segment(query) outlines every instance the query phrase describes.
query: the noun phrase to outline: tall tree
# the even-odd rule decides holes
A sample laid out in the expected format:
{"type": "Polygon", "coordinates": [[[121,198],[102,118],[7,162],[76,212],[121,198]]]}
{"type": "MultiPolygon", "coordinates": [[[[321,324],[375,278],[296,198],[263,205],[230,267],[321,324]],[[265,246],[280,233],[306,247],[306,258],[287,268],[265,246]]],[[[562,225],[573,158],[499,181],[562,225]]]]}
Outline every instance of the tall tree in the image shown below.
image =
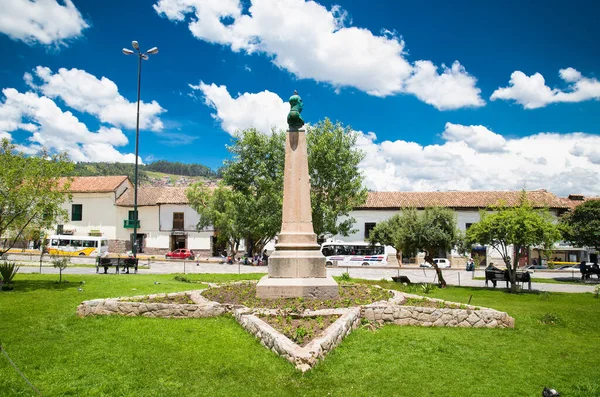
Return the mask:
{"type": "Polygon", "coordinates": [[[564,228],[565,239],[578,247],[594,247],[596,251],[600,250],[600,200],[589,200],[576,207],[574,211],[566,214],[561,220],[561,224],[564,228]]]}
{"type": "Polygon", "coordinates": [[[0,252],[0,256],[9,250],[28,231],[50,228],[59,220],[67,216],[66,212],[61,206],[66,199],[70,199],[68,194],[69,182],[59,179],[61,175],[67,174],[72,170],[73,166],[64,153],[51,155],[44,151],[35,156],[28,156],[17,151],[15,146],[3,138],[0,150],[0,202],[0,236],[3,242],[0,252]]]}
{"type": "MultiPolygon", "coordinates": [[[[250,245],[250,252],[260,252],[266,243],[279,233],[281,225],[283,190],[283,176],[285,152],[285,132],[272,131],[270,135],[264,134],[253,128],[235,134],[232,145],[228,147],[233,159],[225,161],[224,167],[220,170],[223,176],[223,185],[218,187],[212,194],[219,194],[220,198],[232,201],[229,205],[237,207],[235,231],[238,237],[246,238],[250,245]],[[230,189],[234,194],[220,193],[221,189],[230,189]]],[[[314,230],[320,236],[327,234],[348,234],[354,222],[348,215],[352,208],[365,202],[367,192],[362,186],[362,176],[358,169],[358,164],[364,155],[354,147],[356,139],[356,133],[338,123],[334,124],[327,119],[309,128],[307,136],[308,156],[312,195],[311,199],[314,230]]],[[[216,204],[210,200],[198,200],[204,195],[195,193],[199,191],[200,186],[193,186],[188,197],[192,206],[219,230],[217,213],[210,209],[200,208],[216,204]]]]}
{"type": "Polygon", "coordinates": [[[345,127],[340,123],[333,123],[327,118],[308,128],[307,143],[311,189],[311,200],[314,231],[319,236],[340,234],[347,236],[352,230],[355,219],[348,215],[356,207],[365,203],[368,191],[362,187],[363,177],[357,167],[365,154],[355,148],[357,134],[349,127],[345,127]]]}
{"type": "Polygon", "coordinates": [[[511,285],[511,291],[515,293],[517,289],[516,278],[516,273],[520,259],[525,255],[529,247],[534,246],[551,247],[562,237],[559,228],[548,209],[537,209],[533,208],[527,198],[526,192],[522,191],[519,205],[514,207],[500,206],[490,208],[480,212],[480,221],[472,225],[467,231],[467,239],[472,243],[477,243],[490,246],[500,254],[507,268],[511,285]]]}
{"type": "Polygon", "coordinates": [[[431,207],[419,212],[414,208],[405,208],[402,212],[383,222],[379,222],[371,232],[369,239],[372,243],[379,243],[392,246],[397,250],[408,256],[415,256],[420,252],[425,252],[425,261],[434,267],[441,287],[445,287],[446,283],[441,270],[433,260],[440,252],[450,252],[459,239],[459,233],[456,222],[456,216],[452,210],[439,207],[431,207]]]}

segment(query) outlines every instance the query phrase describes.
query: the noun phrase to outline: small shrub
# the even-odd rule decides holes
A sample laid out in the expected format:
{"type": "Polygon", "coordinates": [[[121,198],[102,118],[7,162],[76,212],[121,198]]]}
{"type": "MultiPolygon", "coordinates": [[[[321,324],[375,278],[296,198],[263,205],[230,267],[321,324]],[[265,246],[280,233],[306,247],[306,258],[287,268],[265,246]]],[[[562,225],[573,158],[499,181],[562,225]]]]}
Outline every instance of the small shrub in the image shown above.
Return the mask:
{"type": "Polygon", "coordinates": [[[12,287],[9,287],[14,277],[17,273],[20,267],[16,265],[16,262],[6,262],[1,264],[0,265],[0,277],[3,281],[3,289],[12,289],[12,287]],[[4,288],[5,285],[9,288],[4,288]]]}
{"type": "Polygon", "coordinates": [[[546,313],[541,317],[540,322],[543,324],[557,326],[563,326],[564,324],[564,320],[558,315],[554,313],[546,313]]]}
{"type": "Polygon", "coordinates": [[[436,287],[434,284],[432,284],[426,283],[421,285],[421,290],[423,294],[428,294],[437,288],[436,287]]]}
{"type": "Polygon", "coordinates": [[[351,279],[351,278],[348,272],[344,272],[343,274],[342,272],[341,279],[343,281],[350,281],[351,279]]]}
{"type": "Polygon", "coordinates": [[[187,283],[191,283],[192,281],[188,278],[184,276],[178,275],[177,274],[174,278],[175,281],[178,281],[187,283]]]}
{"type": "Polygon", "coordinates": [[[62,282],[62,273],[68,266],[70,262],[69,258],[62,258],[54,257],[52,261],[53,265],[54,268],[58,268],[59,270],[59,283],[62,282]]]}

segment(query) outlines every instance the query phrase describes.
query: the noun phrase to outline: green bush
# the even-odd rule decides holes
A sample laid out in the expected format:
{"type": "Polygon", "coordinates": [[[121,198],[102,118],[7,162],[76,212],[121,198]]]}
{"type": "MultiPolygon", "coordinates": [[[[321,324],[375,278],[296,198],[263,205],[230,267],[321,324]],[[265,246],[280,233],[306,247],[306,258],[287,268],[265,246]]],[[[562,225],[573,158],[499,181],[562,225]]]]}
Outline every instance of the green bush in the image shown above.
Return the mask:
{"type": "Polygon", "coordinates": [[[4,285],[10,285],[14,277],[17,273],[20,267],[16,265],[16,262],[5,262],[0,265],[0,279],[2,279],[4,285]]]}
{"type": "Polygon", "coordinates": [[[343,274],[342,272],[341,279],[343,281],[350,281],[351,279],[351,278],[348,272],[344,272],[343,274]]]}

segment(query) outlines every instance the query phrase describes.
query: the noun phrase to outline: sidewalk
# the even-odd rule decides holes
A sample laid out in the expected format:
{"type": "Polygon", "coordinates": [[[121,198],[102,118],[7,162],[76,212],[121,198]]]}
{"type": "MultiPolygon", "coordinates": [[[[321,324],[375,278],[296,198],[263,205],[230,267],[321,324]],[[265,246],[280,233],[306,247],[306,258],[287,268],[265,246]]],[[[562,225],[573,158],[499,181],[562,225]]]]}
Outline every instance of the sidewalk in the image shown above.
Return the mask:
{"type": "MultiPolygon", "coordinates": [[[[232,265],[217,263],[185,261],[174,261],[172,262],[150,262],[150,269],[143,266],[138,269],[138,274],[173,274],[177,273],[194,274],[202,273],[207,274],[246,274],[261,273],[266,274],[269,269],[265,266],[247,266],[239,264],[232,265]]],[[[434,269],[414,268],[398,268],[345,267],[341,268],[327,268],[328,275],[335,276],[340,276],[347,271],[351,277],[375,280],[385,279],[390,281],[392,276],[402,275],[408,277],[412,283],[433,283],[437,280],[434,269]]],[[[444,273],[444,278],[449,285],[454,285],[485,288],[485,280],[473,280],[473,272],[468,272],[464,270],[446,269],[444,273]]],[[[555,284],[533,282],[531,290],[554,292],[583,293],[588,292],[593,293],[597,285],[555,284]]],[[[91,267],[70,267],[63,271],[63,275],[76,274],[96,274],[95,266],[91,267]]],[[[39,266],[21,265],[20,273],[40,273],[39,266]]],[[[541,272],[535,272],[534,278],[546,278],[557,277],[557,273],[541,272]]],[[[58,270],[45,264],[42,268],[42,274],[58,274],[58,270]]],[[[474,277],[484,277],[484,270],[477,270],[474,277]]],[[[497,289],[504,289],[506,284],[499,281],[497,289]]],[[[115,268],[109,268],[109,274],[115,275],[115,268]]],[[[565,278],[570,276],[566,273],[565,278]]],[[[103,269],[99,269],[102,274],[103,269]]]]}

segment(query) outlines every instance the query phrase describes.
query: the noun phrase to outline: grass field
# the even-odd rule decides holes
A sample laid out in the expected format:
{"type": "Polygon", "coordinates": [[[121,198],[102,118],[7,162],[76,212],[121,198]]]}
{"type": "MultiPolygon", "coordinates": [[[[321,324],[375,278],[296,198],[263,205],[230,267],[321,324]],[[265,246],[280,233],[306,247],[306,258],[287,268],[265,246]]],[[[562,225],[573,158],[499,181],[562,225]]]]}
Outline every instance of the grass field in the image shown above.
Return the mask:
{"type": "MultiPolygon", "coordinates": [[[[537,283],[560,284],[588,285],[598,285],[597,279],[587,280],[583,280],[578,276],[574,277],[569,275],[558,275],[553,278],[538,278],[532,277],[530,281],[537,283]]],[[[473,277],[474,280],[485,280],[485,277],[473,277]]]]}
{"type": "MultiPolygon", "coordinates": [[[[264,348],[229,316],[209,319],[161,319],[118,317],[79,318],[74,314],[78,303],[88,299],[190,290],[200,285],[175,281],[172,275],[68,275],[69,283],[58,284],[56,275],[23,274],[16,277],[15,290],[0,292],[0,342],[18,366],[44,396],[380,396],[540,396],[544,386],[554,387],[565,396],[600,396],[600,301],[591,294],[511,294],[498,290],[452,287],[443,290],[435,289],[429,296],[486,306],[506,311],[516,319],[516,329],[462,329],[385,326],[374,332],[364,329],[355,330],[316,368],[303,375],[283,359],[264,348]]],[[[0,396],[31,396],[35,394],[11,366],[4,355],[0,355],[0,396]]],[[[197,280],[217,281],[254,278],[250,275],[186,275],[197,280]]],[[[395,283],[385,282],[384,287],[396,287],[395,283]]]]}

